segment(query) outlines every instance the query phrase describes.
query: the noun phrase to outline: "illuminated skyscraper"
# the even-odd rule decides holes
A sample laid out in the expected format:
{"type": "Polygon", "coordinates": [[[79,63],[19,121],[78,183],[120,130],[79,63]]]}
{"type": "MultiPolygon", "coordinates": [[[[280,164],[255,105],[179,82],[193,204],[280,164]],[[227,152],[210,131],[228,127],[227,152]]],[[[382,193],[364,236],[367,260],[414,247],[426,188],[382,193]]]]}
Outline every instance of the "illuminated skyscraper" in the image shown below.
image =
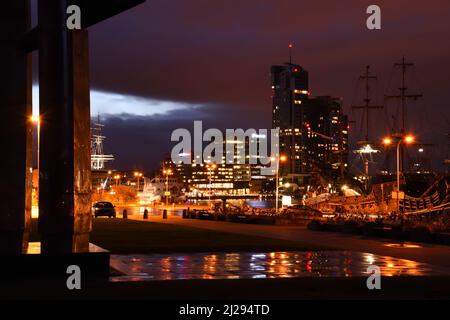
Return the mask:
{"type": "Polygon", "coordinates": [[[348,141],[348,118],[342,114],[342,100],[326,96],[311,98],[309,89],[308,72],[300,66],[292,63],[281,65],[272,66],[271,72],[273,108],[272,127],[280,129],[280,154],[286,156],[287,161],[279,166],[281,176],[292,175],[302,175],[317,172],[330,178],[345,174],[347,167],[348,141]]]}
{"type": "Polygon", "coordinates": [[[304,125],[306,116],[305,109],[309,94],[308,72],[300,66],[292,63],[286,63],[283,65],[276,65],[271,67],[272,97],[273,101],[272,128],[280,128],[280,154],[287,156],[287,161],[280,169],[281,174],[297,174],[306,173],[311,171],[311,166],[307,159],[307,132],[304,125]]]}
{"type": "Polygon", "coordinates": [[[319,171],[325,176],[329,178],[334,178],[344,175],[347,171],[347,161],[349,149],[348,142],[348,117],[342,113],[342,103],[341,99],[328,96],[320,96],[308,100],[306,112],[308,136],[309,140],[308,147],[308,157],[315,171],[319,171]]]}

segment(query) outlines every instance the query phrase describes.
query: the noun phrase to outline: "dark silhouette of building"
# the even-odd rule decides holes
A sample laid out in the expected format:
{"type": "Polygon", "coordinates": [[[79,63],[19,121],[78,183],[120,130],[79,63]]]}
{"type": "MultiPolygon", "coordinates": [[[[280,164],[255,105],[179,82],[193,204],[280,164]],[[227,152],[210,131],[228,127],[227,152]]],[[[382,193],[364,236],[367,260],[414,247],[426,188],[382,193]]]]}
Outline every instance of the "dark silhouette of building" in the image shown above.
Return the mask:
{"type": "Polygon", "coordinates": [[[312,168],[307,159],[307,132],[304,125],[305,121],[305,115],[306,102],[308,99],[309,91],[308,72],[300,66],[292,63],[286,63],[283,65],[276,65],[271,68],[272,95],[273,107],[272,128],[280,128],[280,154],[287,156],[287,162],[280,167],[280,171],[284,174],[291,173],[303,173],[310,172],[312,168]]]}
{"type": "Polygon", "coordinates": [[[284,155],[288,160],[284,163],[280,163],[280,174],[286,176],[308,174],[318,171],[328,177],[332,178],[345,174],[347,167],[348,143],[348,119],[342,112],[342,103],[339,99],[326,96],[311,98],[309,89],[308,72],[301,66],[290,63],[272,66],[271,71],[273,111],[272,126],[280,129],[280,155],[284,155]]]}
{"type": "Polygon", "coordinates": [[[316,168],[327,177],[334,178],[341,176],[347,172],[347,159],[349,150],[348,139],[348,117],[342,113],[342,100],[328,96],[320,96],[308,100],[307,103],[306,113],[308,134],[308,156],[314,168],[316,168]]]}

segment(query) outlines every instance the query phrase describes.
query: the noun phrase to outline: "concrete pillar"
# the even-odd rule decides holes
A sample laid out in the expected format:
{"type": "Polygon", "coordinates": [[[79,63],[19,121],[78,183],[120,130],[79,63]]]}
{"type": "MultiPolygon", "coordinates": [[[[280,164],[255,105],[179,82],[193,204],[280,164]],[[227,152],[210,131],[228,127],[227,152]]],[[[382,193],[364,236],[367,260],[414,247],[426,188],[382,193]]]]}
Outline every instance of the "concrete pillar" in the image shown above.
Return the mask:
{"type": "Polygon", "coordinates": [[[30,5],[29,0],[2,1],[2,7],[0,11],[0,62],[1,66],[0,79],[0,150],[2,151],[0,189],[1,200],[0,215],[0,254],[19,254],[26,251],[31,213],[31,190],[32,176],[31,167],[32,163],[31,134],[32,125],[29,118],[32,112],[31,91],[31,56],[21,48],[21,40],[30,27],[30,5]]]}
{"type": "Polygon", "coordinates": [[[88,251],[91,225],[90,134],[89,64],[88,35],[86,30],[69,31],[66,27],[66,12],[68,1],[39,0],[38,8],[39,22],[39,68],[41,127],[39,214],[39,231],[41,235],[41,250],[43,254],[60,254],[88,251]]]}

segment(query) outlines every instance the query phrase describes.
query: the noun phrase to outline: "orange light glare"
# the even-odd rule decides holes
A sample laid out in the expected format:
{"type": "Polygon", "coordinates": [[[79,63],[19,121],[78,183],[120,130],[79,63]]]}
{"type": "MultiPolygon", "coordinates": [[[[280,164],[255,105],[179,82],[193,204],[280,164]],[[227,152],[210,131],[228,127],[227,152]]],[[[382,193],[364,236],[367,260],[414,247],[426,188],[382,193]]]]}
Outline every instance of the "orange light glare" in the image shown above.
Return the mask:
{"type": "Polygon", "coordinates": [[[30,121],[34,123],[38,123],[40,121],[40,117],[37,115],[33,115],[30,117],[30,121]]]}
{"type": "Polygon", "coordinates": [[[388,145],[392,144],[392,139],[390,138],[385,138],[384,140],[383,138],[383,143],[384,145],[388,145]]]}
{"type": "Polygon", "coordinates": [[[406,143],[413,143],[414,141],[414,137],[410,135],[409,135],[405,137],[404,140],[406,143]]]}

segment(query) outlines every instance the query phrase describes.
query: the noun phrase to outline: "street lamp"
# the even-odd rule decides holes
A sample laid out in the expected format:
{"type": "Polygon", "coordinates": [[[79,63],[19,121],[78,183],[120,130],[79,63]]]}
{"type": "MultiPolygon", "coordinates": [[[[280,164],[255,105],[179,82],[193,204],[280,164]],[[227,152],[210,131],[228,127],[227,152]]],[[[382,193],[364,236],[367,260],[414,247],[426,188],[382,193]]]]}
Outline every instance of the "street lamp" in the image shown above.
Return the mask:
{"type": "Polygon", "coordinates": [[[140,183],[139,185],[140,179],[143,175],[142,173],[138,172],[134,172],[134,175],[137,179],[137,190],[139,193],[140,189],[140,183]]]}
{"type": "Polygon", "coordinates": [[[121,177],[120,175],[115,175],[114,178],[116,181],[116,189],[118,187],[118,183],[121,177]]]}
{"type": "Polygon", "coordinates": [[[285,162],[287,161],[287,157],[283,155],[277,155],[276,157],[272,157],[271,159],[272,161],[276,161],[276,198],[275,203],[276,209],[276,213],[278,213],[279,192],[279,176],[280,162],[285,162]]]}
{"type": "Polygon", "coordinates": [[[384,138],[383,140],[383,144],[387,146],[391,145],[393,142],[393,138],[394,138],[397,143],[396,147],[397,157],[396,161],[397,163],[397,170],[396,174],[397,178],[397,184],[396,188],[397,194],[397,212],[399,212],[399,206],[400,184],[400,174],[401,176],[400,167],[400,147],[402,143],[406,144],[410,144],[414,143],[415,139],[414,136],[410,135],[394,135],[392,139],[391,137],[384,138]]]}
{"type": "Polygon", "coordinates": [[[392,143],[392,139],[389,137],[383,139],[383,144],[387,146],[391,145],[392,143]]]}
{"type": "Polygon", "coordinates": [[[414,137],[410,135],[407,135],[404,139],[406,143],[407,143],[409,144],[414,142],[414,137]]]}
{"type": "Polygon", "coordinates": [[[168,206],[168,202],[170,194],[169,191],[169,175],[173,175],[171,174],[173,173],[171,169],[164,169],[163,172],[164,175],[166,175],[166,194],[165,192],[166,200],[166,206],[168,206]]]}
{"type": "Polygon", "coordinates": [[[212,171],[216,169],[217,167],[217,165],[215,164],[210,164],[212,165],[207,165],[206,168],[208,169],[209,177],[209,191],[208,200],[210,203],[211,198],[212,188],[212,171]]]}

